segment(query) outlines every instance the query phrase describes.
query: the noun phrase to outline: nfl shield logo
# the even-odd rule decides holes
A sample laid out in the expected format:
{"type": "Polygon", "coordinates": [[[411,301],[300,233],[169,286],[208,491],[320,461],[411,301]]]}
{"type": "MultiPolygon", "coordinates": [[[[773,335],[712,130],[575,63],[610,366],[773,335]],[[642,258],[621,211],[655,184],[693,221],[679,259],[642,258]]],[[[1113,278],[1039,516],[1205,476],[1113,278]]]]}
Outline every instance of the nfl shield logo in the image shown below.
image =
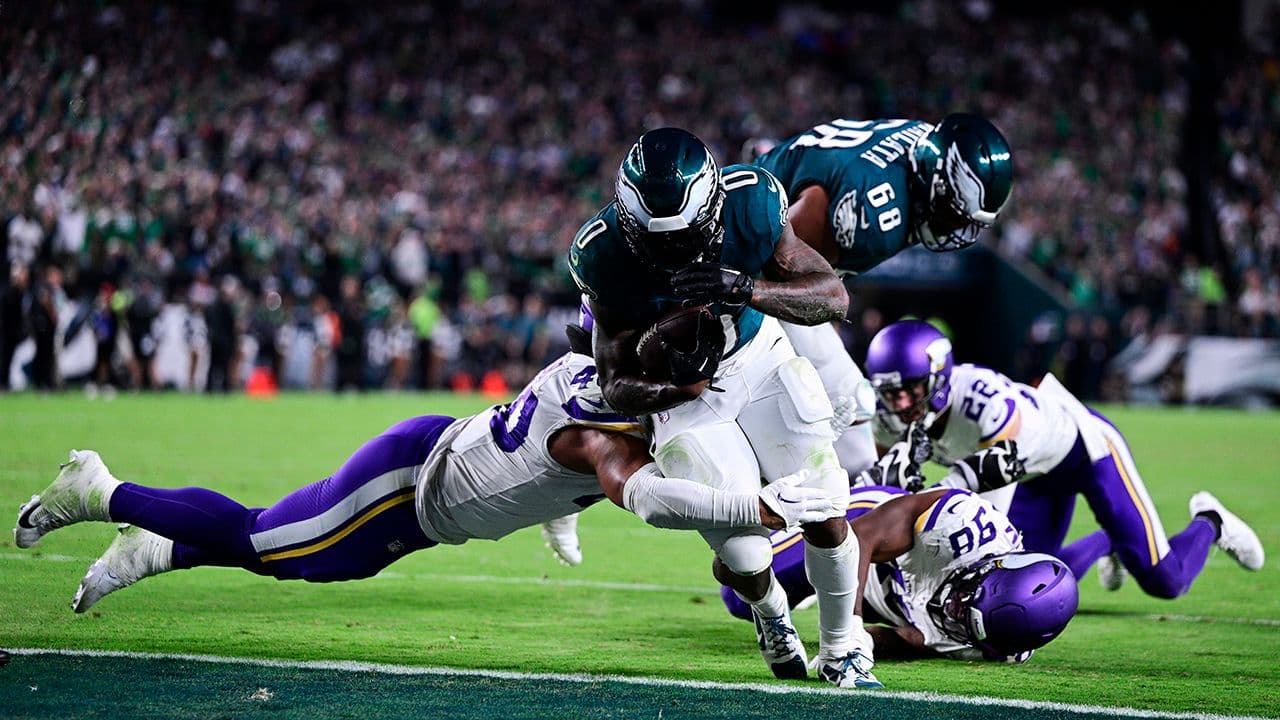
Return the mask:
{"type": "Polygon", "coordinates": [[[658,422],[662,423],[666,423],[669,419],[669,413],[666,411],[661,411],[657,413],[658,422]]]}

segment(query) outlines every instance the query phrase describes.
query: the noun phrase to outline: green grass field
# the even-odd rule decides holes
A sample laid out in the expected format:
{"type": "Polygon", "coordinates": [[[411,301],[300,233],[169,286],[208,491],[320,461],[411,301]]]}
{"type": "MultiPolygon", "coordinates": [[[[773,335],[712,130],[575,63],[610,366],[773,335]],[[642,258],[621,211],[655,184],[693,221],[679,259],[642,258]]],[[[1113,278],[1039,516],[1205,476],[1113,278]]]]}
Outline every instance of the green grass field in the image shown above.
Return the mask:
{"type": "MultiPolygon", "coordinates": [[[[710,552],[696,534],[654,529],[606,502],[584,512],[581,530],[586,559],[577,569],[557,566],[532,528],[495,542],[435,548],[412,555],[370,581],[322,585],[277,581],[230,569],[208,568],[157,576],[108,598],[82,617],[67,608],[80,576],[112,538],[113,526],[87,523],[52,534],[33,551],[17,550],[6,530],[0,548],[0,647],[66,648],[304,660],[338,660],[442,668],[595,675],[777,685],[759,660],[750,626],[727,615],[709,576],[710,552]]],[[[1065,633],[1023,667],[949,662],[879,663],[876,672],[889,689],[1209,714],[1280,716],[1280,575],[1274,564],[1249,574],[1216,549],[1191,593],[1173,602],[1148,598],[1131,582],[1116,593],[1103,593],[1092,574],[1081,582],[1081,611],[1065,633]]],[[[410,414],[476,412],[486,401],[448,396],[286,396],[271,401],[167,395],[94,402],[69,396],[0,396],[0,505],[9,524],[19,504],[53,479],[69,448],[95,448],[120,479],[161,486],[205,485],[251,505],[267,505],[291,489],[326,476],[366,439],[410,414]]],[[[161,661],[19,655],[0,672],[0,717],[108,716],[124,702],[139,715],[174,717],[339,717],[351,712],[349,702],[367,702],[368,688],[335,694],[335,680],[317,669],[273,675],[258,667],[243,682],[272,683],[321,705],[221,705],[207,695],[228,669],[186,662],[175,669],[161,661]],[[49,699],[62,682],[65,698],[94,698],[76,709],[49,699]]],[[[1280,414],[1111,408],[1109,414],[1126,435],[1169,535],[1185,526],[1189,495],[1207,487],[1252,524],[1273,556],[1280,551],[1280,414]]],[[[569,694],[539,705],[520,682],[465,675],[442,681],[397,682],[382,716],[412,715],[414,707],[449,716],[586,716],[569,694]]],[[[598,717],[743,717],[769,705],[749,694],[671,687],[633,702],[627,686],[599,682],[585,700],[613,709],[598,717]],[[697,693],[715,695],[704,706],[697,693]]],[[[794,716],[870,705],[863,699],[797,694],[794,716]]],[[[802,637],[816,647],[816,612],[797,613],[802,637]]],[[[1071,537],[1093,530],[1092,518],[1082,504],[1071,537]]],[[[940,706],[912,717],[954,717],[963,713],[940,706]]],[[[546,679],[534,684],[540,693],[556,684],[546,679]]],[[[1012,716],[998,706],[990,716],[1012,716]]]]}

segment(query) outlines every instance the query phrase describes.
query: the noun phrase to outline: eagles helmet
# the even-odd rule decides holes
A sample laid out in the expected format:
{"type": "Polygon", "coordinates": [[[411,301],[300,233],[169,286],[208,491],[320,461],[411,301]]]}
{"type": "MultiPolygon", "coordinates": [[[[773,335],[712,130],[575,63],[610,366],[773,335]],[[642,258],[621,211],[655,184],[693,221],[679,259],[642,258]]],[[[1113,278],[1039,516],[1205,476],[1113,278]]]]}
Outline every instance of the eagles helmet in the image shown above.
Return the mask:
{"type": "Polygon", "coordinates": [[[644,133],[628,152],[620,167],[616,183],[615,206],[620,230],[631,251],[645,263],[658,269],[673,270],[699,260],[718,260],[724,232],[721,216],[724,194],[716,161],[707,147],[691,133],[677,128],[661,128],[644,133]]]}
{"type": "Polygon", "coordinates": [[[1043,646],[1062,632],[1076,612],[1078,600],[1077,581],[1068,566],[1056,557],[1039,553],[1016,552],[988,558],[954,574],[939,588],[926,607],[932,620],[951,640],[975,647],[993,657],[1008,657],[1043,646]]]}
{"type": "Polygon", "coordinates": [[[1009,198],[1012,187],[1012,164],[1010,147],[998,129],[987,120],[972,114],[956,113],[947,116],[929,133],[918,140],[911,150],[913,214],[912,239],[932,251],[939,252],[962,249],[973,244],[982,230],[992,225],[1009,198]]]}
{"type": "Polygon", "coordinates": [[[931,324],[917,320],[907,320],[893,323],[880,330],[870,342],[864,367],[881,405],[905,424],[922,421],[926,429],[948,405],[950,398],[950,374],[953,364],[951,341],[931,324]],[[912,400],[910,406],[899,409],[896,401],[904,390],[912,400]]]}

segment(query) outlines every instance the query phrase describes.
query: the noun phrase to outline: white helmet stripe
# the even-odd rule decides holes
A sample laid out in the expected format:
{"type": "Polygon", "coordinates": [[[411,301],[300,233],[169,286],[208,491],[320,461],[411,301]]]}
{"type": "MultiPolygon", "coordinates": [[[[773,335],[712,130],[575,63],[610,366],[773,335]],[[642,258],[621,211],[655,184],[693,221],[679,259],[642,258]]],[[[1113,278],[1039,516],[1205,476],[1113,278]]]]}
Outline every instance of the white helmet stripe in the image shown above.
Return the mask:
{"type": "Polygon", "coordinates": [[[638,189],[624,174],[620,175],[616,188],[618,198],[643,227],[652,232],[667,232],[691,227],[700,214],[705,214],[714,201],[719,182],[719,175],[714,162],[708,156],[708,160],[692,181],[686,185],[684,197],[681,202],[679,213],[673,216],[655,217],[652,209],[648,207],[643,196],[638,189]]]}

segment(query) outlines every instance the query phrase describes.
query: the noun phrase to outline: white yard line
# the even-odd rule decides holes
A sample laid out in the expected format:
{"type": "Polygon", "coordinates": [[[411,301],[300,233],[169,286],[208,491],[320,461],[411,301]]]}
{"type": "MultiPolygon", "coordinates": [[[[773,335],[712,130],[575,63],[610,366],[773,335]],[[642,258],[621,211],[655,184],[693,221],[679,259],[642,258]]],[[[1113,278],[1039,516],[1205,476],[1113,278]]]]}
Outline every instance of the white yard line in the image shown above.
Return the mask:
{"type": "Polygon", "coordinates": [[[9,651],[18,655],[62,655],[66,656],[190,661],[278,668],[314,669],[401,675],[475,677],[522,681],[554,681],[570,683],[589,683],[612,682],[632,685],[711,690],[750,691],[781,695],[843,696],[860,702],[881,699],[936,703],[947,703],[985,707],[1002,707],[1123,717],[1176,720],[1263,720],[1254,716],[1234,716],[1206,713],[1172,712],[974,696],[963,696],[924,692],[888,691],[860,692],[824,687],[811,687],[777,684],[713,682],[605,675],[539,673],[422,667],[349,661],[304,661],[213,656],[206,655],[128,652],[124,651],[17,648],[9,651]]]}
{"type": "MultiPolygon", "coordinates": [[[[569,587],[640,592],[680,593],[702,595],[719,595],[719,589],[703,586],[688,586],[582,580],[563,578],[447,574],[439,573],[403,573],[395,571],[385,571],[369,579],[410,580],[519,585],[540,585],[556,587],[569,587]]],[[[1200,616],[1192,615],[1153,613],[1131,616],[1151,621],[1168,622],[1239,624],[1269,627],[1280,627],[1280,619],[1200,616]]],[[[0,561],[10,560],[19,561],[39,560],[53,562],[81,562],[87,567],[95,558],[48,554],[11,553],[0,553],[0,561]]]]}

